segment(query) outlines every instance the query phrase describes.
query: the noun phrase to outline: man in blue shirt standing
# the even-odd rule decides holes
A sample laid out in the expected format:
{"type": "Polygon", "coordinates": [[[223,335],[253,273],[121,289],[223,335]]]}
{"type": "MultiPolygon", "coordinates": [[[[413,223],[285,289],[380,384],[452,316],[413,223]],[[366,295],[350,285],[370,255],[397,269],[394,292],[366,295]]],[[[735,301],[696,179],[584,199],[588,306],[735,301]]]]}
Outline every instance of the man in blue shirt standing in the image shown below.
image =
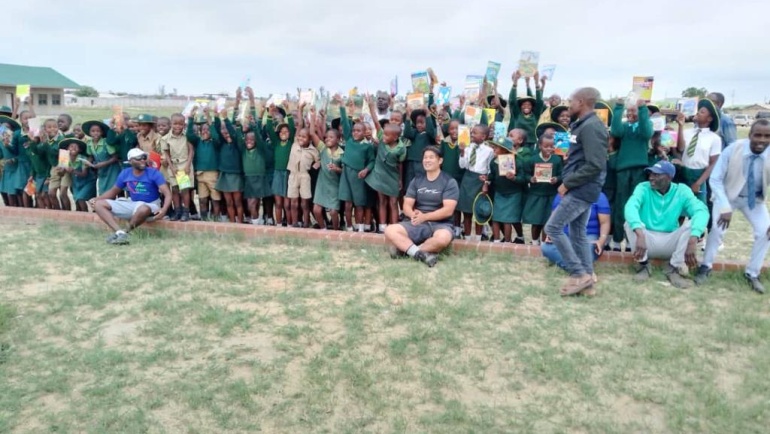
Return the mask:
{"type": "Polygon", "coordinates": [[[166,214],[171,204],[171,193],[162,174],[156,169],[147,167],[148,154],[137,147],[129,151],[127,156],[130,167],[125,169],[119,174],[116,184],[108,191],[93,200],[94,209],[98,216],[115,232],[106,239],[109,244],[120,245],[129,243],[128,233],[145,222],[160,219],[166,214]],[[129,221],[129,227],[124,231],[117,222],[116,218],[124,219],[129,221]],[[129,199],[116,199],[117,195],[124,190],[128,192],[129,199]],[[164,200],[161,209],[160,198],[162,193],[164,200]]]}
{"type": "Polygon", "coordinates": [[[724,113],[722,109],[725,101],[725,98],[723,94],[718,92],[711,92],[706,97],[714,103],[718,110],[720,118],[720,124],[718,132],[722,139],[722,143],[723,149],[737,140],[737,131],[736,126],[732,118],[724,113]]]}

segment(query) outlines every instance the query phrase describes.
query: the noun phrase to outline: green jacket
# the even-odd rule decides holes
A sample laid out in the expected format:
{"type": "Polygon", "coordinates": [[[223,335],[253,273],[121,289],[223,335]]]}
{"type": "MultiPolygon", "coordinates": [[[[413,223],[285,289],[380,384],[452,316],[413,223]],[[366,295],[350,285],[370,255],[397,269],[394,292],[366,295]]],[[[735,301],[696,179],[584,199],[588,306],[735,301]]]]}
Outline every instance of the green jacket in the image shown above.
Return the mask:
{"type": "MultiPolygon", "coordinates": [[[[403,136],[408,139],[411,143],[407,148],[407,161],[422,161],[422,154],[426,146],[435,145],[436,129],[436,124],[433,115],[426,109],[426,127],[424,132],[418,133],[412,124],[410,119],[405,119],[404,126],[403,136]]],[[[428,107],[433,105],[434,95],[429,93],[428,107]]]]}
{"type": "MultiPolygon", "coordinates": [[[[508,131],[518,128],[525,130],[527,133],[527,138],[526,143],[531,145],[537,143],[536,129],[538,120],[544,109],[543,94],[541,89],[537,89],[535,98],[536,100],[531,113],[525,116],[519,109],[517,91],[517,86],[513,85],[509,95],[509,105],[511,113],[509,122],[508,131]]],[[[527,88],[527,95],[531,96],[531,89],[527,88]]]]}
{"type": "Polygon", "coordinates": [[[610,134],[614,137],[621,139],[621,144],[620,148],[617,152],[616,170],[620,171],[628,169],[647,167],[649,158],[648,155],[650,140],[654,132],[649,115],[649,109],[645,106],[639,107],[639,116],[637,124],[623,123],[623,119],[624,108],[623,104],[616,104],[613,110],[614,111],[610,134]]]}
{"type": "Polygon", "coordinates": [[[682,184],[671,183],[669,191],[664,195],[652,189],[650,182],[643,182],[636,187],[631,197],[626,204],[624,211],[626,221],[633,231],[643,227],[650,231],[669,233],[676,231],[679,227],[679,216],[684,215],[690,219],[692,236],[699,237],[703,235],[709,219],[709,213],[705,204],[695,197],[690,187],[682,184]]]}
{"type": "Polygon", "coordinates": [[[373,169],[375,164],[375,154],[374,147],[371,143],[364,141],[357,142],[352,137],[352,129],[349,118],[347,116],[345,108],[341,106],[340,110],[341,114],[341,122],[343,129],[343,136],[345,144],[344,151],[341,161],[343,165],[358,171],[366,168],[370,174],[373,169]]]}
{"type": "Polygon", "coordinates": [[[287,142],[281,142],[279,137],[276,131],[273,119],[269,117],[265,126],[267,129],[268,136],[273,147],[274,156],[273,160],[274,168],[278,170],[286,171],[288,164],[292,145],[294,141],[296,130],[295,124],[291,115],[287,115],[286,119],[289,130],[289,138],[287,142]]]}
{"type": "MultiPolygon", "coordinates": [[[[193,147],[195,151],[193,161],[194,170],[199,171],[219,171],[219,152],[222,146],[219,131],[221,127],[221,122],[218,117],[215,117],[213,124],[208,126],[210,133],[210,139],[205,141],[201,140],[200,136],[195,133],[193,128],[194,120],[191,116],[187,123],[186,136],[188,141],[193,147]]],[[[202,125],[201,128],[206,128],[206,125],[202,125]]]]}

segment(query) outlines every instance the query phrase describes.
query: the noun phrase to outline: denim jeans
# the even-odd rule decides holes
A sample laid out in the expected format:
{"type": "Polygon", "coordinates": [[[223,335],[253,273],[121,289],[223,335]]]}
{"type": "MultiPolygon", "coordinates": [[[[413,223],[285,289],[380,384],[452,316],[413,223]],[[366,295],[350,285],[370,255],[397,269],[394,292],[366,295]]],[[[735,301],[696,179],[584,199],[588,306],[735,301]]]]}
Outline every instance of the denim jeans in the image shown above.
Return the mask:
{"type": "MultiPolygon", "coordinates": [[[[551,262],[555,264],[559,267],[566,270],[563,259],[557,248],[553,244],[549,242],[550,243],[544,243],[540,246],[543,256],[551,262]]],[[[594,250],[595,244],[599,237],[595,235],[587,235],[587,239],[592,252],[593,261],[596,261],[599,257],[594,250]]]]}
{"type": "Polygon", "coordinates": [[[574,197],[568,193],[563,198],[558,206],[552,213],[544,229],[563,259],[565,269],[572,276],[577,276],[593,273],[593,265],[592,248],[588,243],[586,232],[586,226],[590,217],[592,203],[574,197]],[[569,228],[569,237],[564,232],[564,228],[567,224],[569,228]]]}

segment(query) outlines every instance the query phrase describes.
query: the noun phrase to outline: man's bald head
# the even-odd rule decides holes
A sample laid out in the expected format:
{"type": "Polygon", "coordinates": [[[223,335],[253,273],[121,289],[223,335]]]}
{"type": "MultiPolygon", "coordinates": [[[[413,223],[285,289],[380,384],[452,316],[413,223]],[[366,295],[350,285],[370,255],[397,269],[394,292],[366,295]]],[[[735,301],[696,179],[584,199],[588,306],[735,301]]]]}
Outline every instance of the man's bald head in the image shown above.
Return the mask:
{"type": "Polygon", "coordinates": [[[570,115],[577,115],[581,117],[590,112],[593,111],[596,102],[600,100],[601,96],[600,92],[596,89],[591,87],[584,87],[575,91],[572,96],[570,102],[570,115]]]}

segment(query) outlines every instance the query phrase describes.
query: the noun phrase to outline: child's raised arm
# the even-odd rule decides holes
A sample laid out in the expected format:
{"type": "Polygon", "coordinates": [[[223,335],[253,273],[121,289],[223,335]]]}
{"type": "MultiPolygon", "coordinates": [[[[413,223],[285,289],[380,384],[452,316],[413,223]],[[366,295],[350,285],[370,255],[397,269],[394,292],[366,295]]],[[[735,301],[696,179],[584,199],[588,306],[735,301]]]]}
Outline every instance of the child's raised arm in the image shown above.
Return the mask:
{"type": "Polygon", "coordinates": [[[300,129],[304,128],[304,110],[305,104],[304,102],[298,105],[298,118],[296,128],[300,129]]]}
{"type": "MultiPolygon", "coordinates": [[[[367,103],[369,107],[370,113],[372,116],[375,127],[376,132],[379,133],[382,131],[382,127],[378,121],[374,119],[376,119],[376,108],[374,100],[371,96],[372,95],[367,95],[366,100],[367,103]]],[[[377,134],[374,135],[377,136],[377,134]]]]}
{"type": "Polygon", "coordinates": [[[534,114],[536,118],[539,118],[545,109],[543,97],[545,82],[546,80],[544,76],[541,82],[540,80],[539,71],[536,71],[534,76],[536,87],[536,100],[534,108],[534,114]]]}
{"type": "Polygon", "coordinates": [[[320,152],[323,142],[318,135],[316,130],[315,107],[311,106],[310,110],[311,114],[310,120],[309,131],[311,142],[320,152]]]}
{"type": "Polygon", "coordinates": [[[186,134],[187,141],[193,146],[197,146],[200,140],[199,136],[194,132],[194,121],[197,108],[195,106],[190,113],[187,121],[186,134]]]}
{"type": "Polygon", "coordinates": [[[239,112],[240,104],[240,103],[242,99],[242,91],[240,87],[239,86],[236,90],[236,97],[235,104],[232,115],[232,123],[234,124],[238,124],[237,120],[239,112]]]}
{"type": "Polygon", "coordinates": [[[278,145],[280,140],[276,132],[273,117],[273,113],[275,110],[275,106],[271,104],[269,108],[269,112],[266,124],[265,123],[265,128],[267,128],[267,133],[270,140],[273,145],[276,146],[278,145]]]}
{"type": "Polygon", "coordinates": [[[520,71],[516,70],[512,76],[513,84],[511,90],[509,94],[509,102],[510,114],[511,112],[508,128],[508,133],[515,128],[515,124],[517,119],[521,114],[517,100],[517,85],[518,81],[521,77],[520,71]]]}
{"type": "MultiPolygon", "coordinates": [[[[350,120],[347,115],[347,111],[344,105],[340,105],[340,120],[343,130],[343,137],[346,142],[352,139],[352,129],[351,125],[350,120]]],[[[353,104],[352,97],[347,104],[352,107],[353,104]]],[[[336,94],[334,98],[339,98],[336,94]]]]}

